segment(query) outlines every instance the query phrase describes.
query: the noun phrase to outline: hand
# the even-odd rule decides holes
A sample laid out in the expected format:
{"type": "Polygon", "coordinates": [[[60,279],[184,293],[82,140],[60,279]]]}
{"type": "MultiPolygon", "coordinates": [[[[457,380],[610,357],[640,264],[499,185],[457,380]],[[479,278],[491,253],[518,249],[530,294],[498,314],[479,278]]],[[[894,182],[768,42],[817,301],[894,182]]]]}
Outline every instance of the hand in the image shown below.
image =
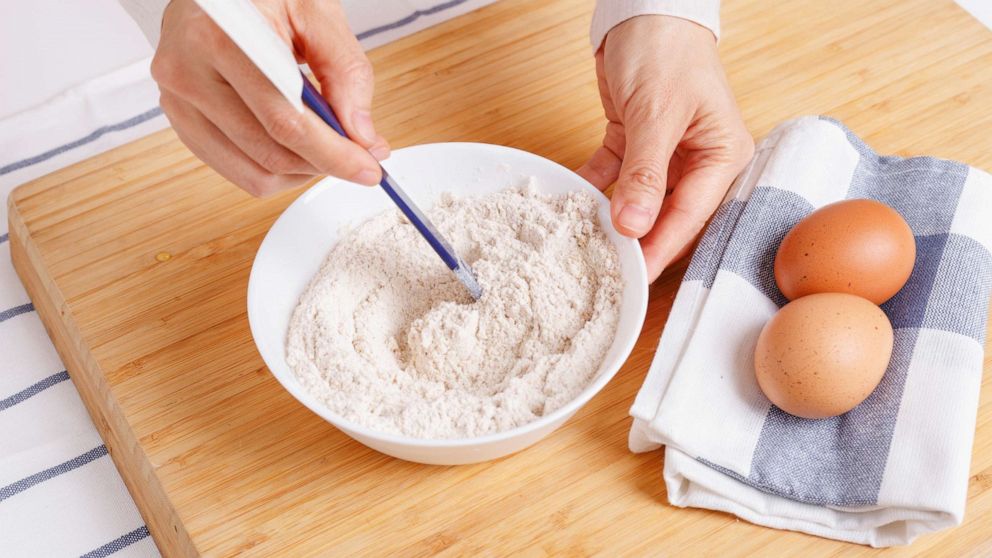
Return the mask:
{"type": "Polygon", "coordinates": [[[687,253],[695,239],[753,153],[753,141],[744,124],[718,58],[715,38],[708,29],[679,18],[655,15],[634,17],[611,29],[595,59],[600,93],[608,122],[602,146],[578,172],[601,190],[616,182],[611,204],[613,224],[621,234],[640,239],[651,282],[671,263],[687,253]]]}
{"type": "Polygon", "coordinates": [[[332,0],[257,0],[255,4],[286,43],[292,45],[298,60],[305,60],[320,83],[321,88],[353,141],[340,137],[310,111],[297,112],[227,36],[192,0],[172,0],[164,14],[160,43],[152,63],[152,74],[161,89],[161,105],[180,138],[190,150],[224,177],[254,195],[261,196],[304,183],[316,175],[330,175],[364,184],[374,185],[381,179],[377,160],[389,156],[388,144],[375,132],[370,113],[373,85],[372,67],[348,27],[340,3],[332,0]]]}

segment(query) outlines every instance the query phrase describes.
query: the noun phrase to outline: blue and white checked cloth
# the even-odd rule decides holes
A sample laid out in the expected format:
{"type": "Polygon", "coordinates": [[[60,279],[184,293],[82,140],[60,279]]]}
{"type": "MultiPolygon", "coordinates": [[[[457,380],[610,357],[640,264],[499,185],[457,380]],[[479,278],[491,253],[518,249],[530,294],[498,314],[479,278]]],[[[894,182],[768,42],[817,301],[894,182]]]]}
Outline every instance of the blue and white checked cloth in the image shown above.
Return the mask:
{"type": "MultiPolygon", "coordinates": [[[[0,205],[0,554],[3,558],[80,556],[117,558],[155,556],[159,555],[142,520],[10,263],[6,203],[0,205]]],[[[157,105],[158,92],[148,73],[149,59],[145,59],[71,89],[37,107],[0,120],[0,194],[5,200],[15,186],[168,126],[157,105]]],[[[488,0],[343,0],[350,23],[368,49],[492,2],[488,0]]],[[[30,83],[32,76],[3,76],[10,82],[30,83]]],[[[10,23],[0,21],[0,34],[10,23]]]]}
{"type": "Polygon", "coordinates": [[[629,440],[632,451],[647,451],[666,444],[664,475],[671,504],[721,510],[759,524],[876,546],[909,544],[917,535],[959,524],[963,518],[983,363],[983,347],[992,273],[992,176],[966,165],[928,157],[905,158],[879,156],[840,123],[823,117],[803,117],[780,125],[760,145],[752,163],[739,178],[703,236],[680,287],[651,368],[631,410],[634,421],[629,440]],[[895,328],[893,359],[880,385],[863,404],[843,416],[821,420],[800,419],[782,412],[763,396],[753,373],[753,349],[762,326],[786,302],[773,281],[773,259],[781,239],[794,224],[820,206],[845,198],[873,198],[892,206],[904,216],[915,234],[918,253],[913,274],[901,292],[882,306],[895,328]]]}

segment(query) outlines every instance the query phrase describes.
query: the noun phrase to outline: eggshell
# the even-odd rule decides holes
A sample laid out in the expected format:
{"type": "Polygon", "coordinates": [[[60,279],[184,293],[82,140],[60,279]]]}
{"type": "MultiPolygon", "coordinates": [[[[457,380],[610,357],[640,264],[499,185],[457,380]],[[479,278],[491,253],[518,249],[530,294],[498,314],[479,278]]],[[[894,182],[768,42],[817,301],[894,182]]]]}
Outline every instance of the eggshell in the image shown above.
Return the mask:
{"type": "Polygon", "coordinates": [[[758,384],[769,400],[786,412],[804,418],[825,418],[845,413],[861,403],[878,385],[888,365],[893,346],[893,330],[887,317],[879,307],[864,298],[845,293],[821,293],[798,298],[780,309],[765,326],[759,336],[754,357],[755,372],[758,384]]]}
{"type": "Polygon", "coordinates": [[[799,222],[784,238],[777,252],[774,264],[775,279],[780,290],[790,301],[813,293],[836,292],[855,294],[878,304],[885,302],[901,289],[908,279],[915,263],[916,247],[912,230],[900,214],[885,204],[869,199],[851,199],[824,206],[799,222]]]}

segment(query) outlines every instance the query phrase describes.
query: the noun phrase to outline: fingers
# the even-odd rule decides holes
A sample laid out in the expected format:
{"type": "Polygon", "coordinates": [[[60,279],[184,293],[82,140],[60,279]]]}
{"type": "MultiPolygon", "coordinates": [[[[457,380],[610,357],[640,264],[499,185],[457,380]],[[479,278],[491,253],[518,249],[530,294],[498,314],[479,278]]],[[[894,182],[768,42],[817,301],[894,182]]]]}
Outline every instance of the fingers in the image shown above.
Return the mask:
{"type": "Polygon", "coordinates": [[[617,180],[620,172],[625,143],[622,126],[615,122],[608,122],[602,146],[598,148],[584,165],[578,169],[577,173],[599,189],[604,190],[617,180]]]}
{"type": "Polygon", "coordinates": [[[304,183],[312,177],[307,174],[274,174],[262,167],[242,151],[211,122],[191,104],[168,92],[163,92],[160,101],[162,107],[183,143],[187,145],[193,153],[225,178],[256,196],[263,196],[304,183]]]}
{"type": "Polygon", "coordinates": [[[194,94],[188,100],[199,112],[207,118],[246,155],[271,174],[294,174],[317,175],[318,171],[312,164],[273,139],[232,88],[216,75],[210,88],[205,88],[198,94],[194,94]]]}
{"type": "Polygon", "coordinates": [[[612,197],[611,208],[614,225],[621,234],[636,238],[642,237],[651,230],[659,214],[665,194],[669,163],[673,153],[688,126],[690,115],[676,109],[666,109],[664,104],[656,101],[639,101],[635,99],[624,113],[624,125],[626,132],[626,147],[618,180],[612,197]]]}
{"type": "Polygon", "coordinates": [[[381,159],[389,154],[388,144],[376,132],[371,115],[371,105],[374,87],[374,79],[372,67],[355,37],[348,27],[344,12],[339,2],[304,2],[301,8],[291,14],[293,26],[297,36],[297,47],[321,85],[322,94],[326,97],[351,138],[381,159]]]}
{"type": "MultiPolygon", "coordinates": [[[[302,175],[326,174],[369,185],[377,183],[382,175],[376,159],[361,145],[339,136],[310,111],[297,112],[234,44],[192,1],[173,0],[163,19],[161,40],[152,63],[152,74],[163,93],[164,109],[180,136],[197,144],[191,146],[202,158],[240,186],[255,193],[267,193],[270,184],[299,182],[302,175]],[[251,183],[246,184],[233,177],[244,175],[230,164],[230,160],[240,160],[249,171],[251,183]],[[270,176],[287,176],[287,180],[274,180],[270,176]],[[202,131],[194,128],[206,124],[211,125],[202,131]]],[[[269,16],[284,38],[293,37],[289,15],[283,11],[269,16]]],[[[343,25],[339,25],[334,33],[344,33],[341,43],[355,40],[343,25]]]]}
{"type": "Polygon", "coordinates": [[[732,182],[750,159],[752,147],[748,147],[749,137],[738,145],[731,144],[709,153],[704,152],[690,154],[684,164],[683,175],[665,203],[653,229],[640,240],[647,267],[649,281],[656,279],[667,266],[686,253],[711,216],[718,207],[732,182]]]}
{"type": "Polygon", "coordinates": [[[250,61],[234,47],[228,55],[217,58],[216,67],[221,76],[230,84],[257,119],[271,138],[308,162],[321,174],[327,174],[362,184],[374,185],[380,180],[381,174],[377,161],[364,149],[357,144],[336,134],[329,126],[309,110],[296,111],[250,61]]]}

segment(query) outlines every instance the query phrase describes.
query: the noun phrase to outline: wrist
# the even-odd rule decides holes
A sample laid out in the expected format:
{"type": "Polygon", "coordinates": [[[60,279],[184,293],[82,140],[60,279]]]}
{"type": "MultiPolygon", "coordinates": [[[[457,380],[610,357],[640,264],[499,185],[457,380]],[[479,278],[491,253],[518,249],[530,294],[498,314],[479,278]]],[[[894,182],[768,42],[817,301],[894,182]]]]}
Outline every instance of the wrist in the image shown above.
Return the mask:
{"type": "Polygon", "coordinates": [[[590,27],[590,40],[594,51],[599,50],[607,34],[615,27],[633,18],[651,15],[670,17],[692,22],[706,28],[718,39],[720,31],[720,0],[597,0],[590,27]]]}
{"type": "Polygon", "coordinates": [[[647,40],[648,44],[667,43],[674,41],[680,41],[701,44],[716,45],[718,39],[712,30],[696,22],[676,16],[660,15],[650,15],[635,16],[620,23],[611,29],[607,34],[603,42],[604,47],[608,41],[629,37],[636,37],[640,40],[647,40]]]}

